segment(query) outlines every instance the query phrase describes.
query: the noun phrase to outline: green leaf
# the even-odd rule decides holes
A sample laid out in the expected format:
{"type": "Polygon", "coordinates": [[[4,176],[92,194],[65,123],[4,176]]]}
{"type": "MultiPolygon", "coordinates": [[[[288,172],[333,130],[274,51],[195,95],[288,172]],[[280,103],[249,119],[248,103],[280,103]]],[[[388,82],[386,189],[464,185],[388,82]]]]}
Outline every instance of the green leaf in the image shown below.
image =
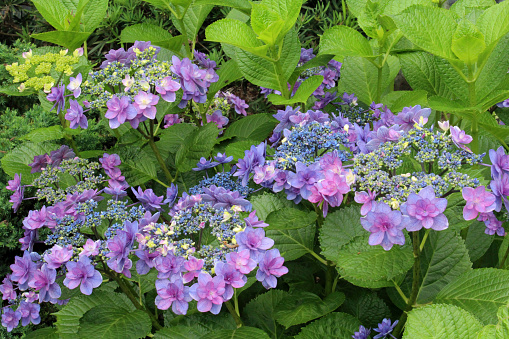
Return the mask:
{"type": "Polygon", "coordinates": [[[33,331],[28,332],[24,337],[26,339],[59,339],[59,335],[56,328],[52,327],[46,327],[48,328],[43,328],[33,331]]]}
{"type": "Polygon", "coordinates": [[[62,126],[58,125],[48,127],[40,128],[34,130],[20,138],[21,139],[28,140],[34,142],[42,142],[46,141],[57,140],[63,138],[65,134],[63,130],[62,126]]]}
{"type": "Polygon", "coordinates": [[[318,215],[313,211],[305,211],[299,210],[295,208],[285,208],[270,213],[264,221],[270,225],[265,230],[285,230],[296,229],[304,227],[314,223],[318,215]]]}
{"type": "Polygon", "coordinates": [[[277,305],[285,298],[290,295],[287,291],[272,289],[267,292],[260,295],[253,299],[244,307],[243,312],[247,318],[246,322],[248,325],[262,329],[272,337],[280,337],[282,331],[280,326],[274,321],[274,313],[277,305]]]}
{"type": "Polygon", "coordinates": [[[107,13],[108,5],[108,0],[90,0],[85,7],[81,20],[85,31],[92,32],[103,22],[107,13]]]}
{"type": "Polygon", "coordinates": [[[312,68],[320,66],[326,66],[331,59],[333,59],[333,55],[326,54],[322,54],[312,59],[301,66],[297,67],[290,77],[288,82],[292,83],[291,84],[295,83],[299,76],[305,71],[312,68]]]}
{"type": "Polygon", "coordinates": [[[316,227],[313,223],[311,225],[301,228],[293,230],[267,230],[267,236],[273,239],[275,243],[274,247],[278,249],[286,261],[294,260],[306,254],[314,253],[314,243],[316,227]]]}
{"type": "Polygon", "coordinates": [[[386,251],[380,246],[372,246],[368,244],[369,232],[365,231],[363,235],[355,238],[336,253],[338,254],[334,261],[337,265],[339,271],[343,278],[359,286],[367,287],[373,282],[377,282],[377,285],[383,283],[387,286],[392,286],[391,280],[396,278],[407,272],[413,266],[413,255],[409,238],[407,237],[405,245],[401,246],[394,246],[391,250],[386,251]]]}
{"type": "Polygon", "coordinates": [[[302,0],[264,0],[263,3],[265,5],[272,11],[277,13],[284,21],[284,25],[282,30],[281,35],[282,36],[286,35],[294,26],[299,16],[302,4],[302,0]]]}
{"type": "Polygon", "coordinates": [[[37,173],[31,174],[31,168],[28,164],[32,163],[35,156],[42,155],[46,153],[50,154],[50,152],[59,148],[61,146],[51,143],[38,143],[26,142],[21,144],[1,158],[2,168],[8,176],[13,177],[17,173],[21,175],[22,184],[31,184],[34,179],[40,174],[37,173]]]}
{"type": "Polygon", "coordinates": [[[497,325],[496,326],[496,339],[501,339],[508,338],[509,336],[509,305],[505,305],[500,307],[497,313],[498,321],[497,325]]]}
{"type": "MultiPolygon", "coordinates": [[[[502,89],[507,91],[509,88],[498,88],[507,77],[507,70],[509,67],[509,61],[507,57],[509,53],[509,33],[500,39],[498,43],[486,58],[484,66],[475,84],[476,88],[476,99],[478,103],[485,101],[493,94],[495,94],[496,89],[502,89]]],[[[480,56],[480,61],[484,57],[480,56]]]]}
{"type": "Polygon", "coordinates": [[[453,89],[449,88],[442,78],[442,76],[435,62],[435,57],[429,53],[423,52],[414,52],[410,53],[404,53],[399,55],[399,59],[401,64],[403,74],[413,90],[425,90],[432,96],[452,97],[451,96],[453,89]]]}
{"type": "Polygon", "coordinates": [[[163,131],[160,135],[160,140],[156,144],[161,153],[170,153],[175,154],[179,149],[183,143],[187,136],[199,129],[193,124],[184,123],[180,123],[171,126],[163,130],[163,131]]]}
{"type": "Polygon", "coordinates": [[[347,26],[340,25],[342,26],[335,26],[326,30],[320,39],[320,44],[319,46],[320,50],[319,55],[328,54],[335,55],[340,60],[347,56],[372,57],[373,55],[373,51],[367,39],[360,33],[356,30],[347,26]]]}
{"type": "Polygon", "coordinates": [[[242,74],[235,61],[233,60],[228,60],[220,65],[219,69],[217,72],[219,79],[217,82],[211,84],[207,95],[209,100],[211,100],[219,90],[237,80],[242,79],[242,74]]]}
{"type": "Polygon", "coordinates": [[[265,339],[269,339],[269,336],[263,331],[257,328],[245,326],[232,330],[218,330],[207,334],[201,337],[203,339],[226,339],[224,338],[233,339],[241,339],[250,338],[265,339]]]}
{"type": "Polygon", "coordinates": [[[65,30],[65,20],[69,13],[66,9],[63,3],[59,0],[32,0],[33,3],[37,9],[37,10],[44,18],[48,23],[58,30],[65,30]]]}
{"type": "Polygon", "coordinates": [[[482,327],[478,320],[471,314],[460,308],[450,305],[430,305],[412,310],[408,315],[408,319],[406,324],[403,339],[455,339],[459,338],[466,339],[476,339],[476,334],[482,327]]]}
{"type": "Polygon", "coordinates": [[[239,159],[244,158],[245,156],[245,151],[250,149],[252,145],[257,143],[257,141],[253,140],[246,139],[242,139],[242,140],[234,142],[229,143],[226,147],[225,151],[228,156],[232,156],[234,157],[233,161],[235,162],[239,159]]]}
{"type": "Polygon", "coordinates": [[[481,32],[484,36],[486,45],[489,46],[493,43],[495,43],[501,38],[509,32],[509,2],[503,2],[498,4],[487,9],[481,16],[477,21],[477,26],[481,32]]]}
{"type": "Polygon", "coordinates": [[[9,96],[15,96],[20,97],[32,95],[36,93],[35,90],[31,89],[26,89],[22,92],[20,92],[18,88],[20,86],[17,84],[13,84],[2,87],[0,87],[0,92],[9,96]]]}
{"type": "Polygon", "coordinates": [[[476,221],[468,228],[468,232],[465,241],[465,245],[468,250],[471,262],[474,262],[479,259],[487,252],[493,241],[495,237],[494,235],[488,235],[484,232],[486,228],[483,222],[476,221]]]}
{"type": "Polygon", "coordinates": [[[56,44],[67,48],[71,50],[78,48],[87,40],[91,33],[92,32],[82,32],[60,31],[50,31],[36,34],[32,34],[31,37],[40,40],[56,44]]]}
{"type": "Polygon", "coordinates": [[[485,268],[481,269],[475,269],[465,273],[443,288],[437,296],[435,300],[436,303],[444,303],[459,306],[473,314],[485,324],[495,324],[497,321],[497,309],[503,305],[506,305],[509,301],[509,271],[494,269],[496,268],[485,268]]]}
{"type": "Polygon", "coordinates": [[[457,0],[449,9],[459,15],[457,16],[460,17],[464,17],[471,11],[476,8],[484,8],[489,7],[496,4],[495,0],[457,0]]]}
{"type": "Polygon", "coordinates": [[[227,128],[224,134],[224,138],[238,137],[261,142],[266,139],[270,135],[277,124],[277,121],[271,114],[261,113],[247,116],[236,121],[227,128]]]}
{"type": "Polygon", "coordinates": [[[134,158],[130,159],[124,159],[121,166],[122,172],[131,186],[136,186],[141,185],[145,183],[150,180],[157,179],[157,172],[155,160],[155,157],[150,153],[146,151],[139,152],[134,158]]]}
{"type": "Polygon", "coordinates": [[[60,338],[76,338],[80,327],[80,320],[87,311],[98,305],[115,305],[116,309],[130,312],[136,309],[124,294],[99,291],[94,291],[92,295],[88,296],[84,295],[80,295],[71,299],[67,305],[59,311],[53,314],[57,317],[56,325],[60,338]]]}
{"type": "Polygon", "coordinates": [[[418,294],[417,300],[419,304],[424,304],[434,300],[435,296],[449,283],[465,272],[471,269],[472,264],[469,257],[468,252],[461,237],[451,230],[447,230],[438,232],[431,231],[421,254],[421,285],[418,294]]]}
{"type": "Polygon", "coordinates": [[[180,172],[186,172],[192,169],[200,159],[202,157],[207,157],[216,143],[216,141],[219,131],[216,125],[212,123],[208,123],[202,127],[190,133],[185,139],[183,143],[177,151],[175,160],[177,168],[180,172]]]}
{"type": "Polygon", "coordinates": [[[451,48],[453,52],[459,59],[468,64],[476,62],[479,56],[484,50],[486,47],[483,34],[478,30],[470,20],[464,18],[459,23],[456,30],[453,35],[451,48]]]}
{"type": "MultiPolygon", "coordinates": [[[[369,105],[372,101],[378,101],[378,68],[366,59],[361,57],[348,56],[344,59],[341,72],[341,78],[339,82],[339,86],[342,91],[349,93],[355,93],[361,102],[369,105]]],[[[399,70],[399,63],[398,65],[398,69],[391,70],[388,62],[382,67],[382,77],[383,81],[382,88],[382,94],[384,90],[394,78],[399,70]]]]}
{"type": "Polygon", "coordinates": [[[156,25],[146,23],[136,24],[137,25],[128,26],[121,31],[120,41],[123,43],[132,43],[138,40],[143,41],[150,41],[157,46],[156,42],[170,39],[172,36],[168,31],[156,25]]]}
{"type": "Polygon", "coordinates": [[[282,96],[274,94],[269,94],[267,99],[275,105],[292,105],[296,103],[306,103],[309,98],[313,93],[322,83],[324,78],[320,75],[315,75],[306,79],[298,88],[295,94],[289,99],[284,99],[282,96]]]}
{"type": "Polygon", "coordinates": [[[345,301],[345,294],[340,292],[334,292],[322,300],[320,297],[315,294],[307,292],[297,292],[286,297],[277,305],[274,315],[275,319],[281,324],[287,328],[313,320],[332,312],[340,306],[345,301]]]}
{"type": "Polygon", "coordinates": [[[365,235],[365,231],[360,224],[360,207],[356,206],[350,206],[340,210],[329,214],[325,220],[321,229],[319,237],[320,245],[322,251],[322,255],[328,260],[335,261],[339,255],[339,251],[347,244],[357,237],[365,235]]]}
{"type": "Polygon", "coordinates": [[[192,0],[143,0],[153,5],[158,8],[165,10],[169,10],[171,7],[171,5],[178,5],[182,6],[186,8],[192,3],[192,0]]]}
{"type": "Polygon", "coordinates": [[[193,4],[194,6],[199,5],[213,5],[231,7],[239,10],[243,12],[243,13],[250,14],[252,6],[251,2],[247,0],[194,0],[193,4]]]}
{"type": "Polygon", "coordinates": [[[120,308],[112,304],[102,304],[90,309],[84,316],[80,323],[80,329],[78,335],[83,338],[101,338],[108,339],[113,338],[134,339],[145,338],[150,331],[152,326],[151,320],[147,313],[141,310],[137,310],[130,312],[120,308]]]}
{"type": "Polygon", "coordinates": [[[130,271],[132,276],[126,280],[132,281],[138,288],[141,288],[141,294],[144,294],[150,291],[155,289],[155,283],[157,279],[157,272],[155,269],[151,269],[147,274],[142,275],[138,274],[134,264],[130,271]]]}
{"type": "Polygon", "coordinates": [[[407,9],[403,12],[397,15],[392,17],[397,26],[407,39],[424,50],[446,59],[456,59],[451,50],[452,44],[452,37],[456,29],[457,25],[452,15],[447,10],[439,8],[415,5],[407,9]]]}
{"type": "Polygon", "coordinates": [[[384,300],[379,297],[376,292],[361,290],[362,291],[355,290],[355,293],[348,293],[348,297],[345,302],[341,307],[341,311],[351,314],[358,319],[359,319],[362,324],[367,327],[375,327],[385,318],[391,318],[391,312],[384,300]]]}
{"type": "Polygon", "coordinates": [[[392,16],[400,13],[413,5],[419,5],[431,7],[433,6],[432,2],[431,2],[427,0],[389,0],[383,10],[383,14],[387,16],[392,16]]]}
{"type": "Polygon", "coordinates": [[[270,213],[287,207],[288,208],[293,207],[294,203],[288,200],[280,194],[279,195],[264,193],[263,194],[255,196],[250,200],[253,206],[253,210],[256,210],[256,216],[261,220],[265,220],[270,213]]]}
{"type": "Polygon", "coordinates": [[[192,326],[187,326],[179,325],[168,327],[163,328],[154,334],[154,339],[200,339],[209,332],[206,329],[199,325],[195,324],[192,326]]]}
{"type": "Polygon", "coordinates": [[[398,91],[390,92],[386,95],[382,97],[381,101],[393,112],[401,112],[404,107],[408,107],[417,105],[421,105],[423,108],[428,106],[427,96],[427,92],[423,90],[415,90],[413,91],[398,91]]]}
{"type": "Polygon", "coordinates": [[[269,46],[273,46],[279,41],[279,37],[282,32],[284,24],[284,20],[275,12],[269,9],[265,4],[261,3],[254,3],[251,13],[251,26],[256,35],[258,35],[258,39],[259,39],[269,46]]]}
{"type": "Polygon", "coordinates": [[[438,96],[433,96],[428,99],[429,106],[433,109],[440,111],[447,112],[462,113],[462,115],[472,119],[473,115],[472,113],[478,109],[475,107],[469,107],[469,105],[460,100],[451,100],[447,98],[438,96]]]}
{"type": "Polygon", "coordinates": [[[206,28],[206,37],[208,41],[213,41],[228,44],[239,48],[258,56],[265,57],[268,45],[263,45],[261,41],[257,39],[255,32],[246,24],[237,20],[229,19],[222,19],[213,23],[206,28]]]}
{"type": "Polygon", "coordinates": [[[318,339],[327,338],[346,339],[350,339],[353,333],[359,330],[361,323],[358,319],[348,314],[339,312],[333,312],[321,318],[302,328],[301,332],[294,339],[318,339]]]}

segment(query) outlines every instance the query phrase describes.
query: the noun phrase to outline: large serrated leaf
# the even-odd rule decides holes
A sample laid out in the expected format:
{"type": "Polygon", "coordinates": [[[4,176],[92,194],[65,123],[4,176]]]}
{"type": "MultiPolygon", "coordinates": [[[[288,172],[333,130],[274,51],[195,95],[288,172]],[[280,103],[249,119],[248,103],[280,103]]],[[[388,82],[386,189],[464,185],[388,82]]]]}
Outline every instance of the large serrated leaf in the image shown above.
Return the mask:
{"type": "Polygon", "coordinates": [[[465,244],[470,256],[471,261],[474,262],[479,259],[487,252],[493,241],[495,237],[494,235],[488,235],[484,232],[486,228],[484,222],[474,221],[468,229],[468,232],[465,240],[465,244]]]}
{"type": "Polygon", "coordinates": [[[254,140],[260,142],[266,139],[272,132],[272,131],[277,124],[277,120],[273,118],[271,114],[262,113],[258,113],[253,115],[247,116],[236,121],[232,125],[228,126],[224,134],[224,138],[236,137],[243,138],[250,140],[254,140]]]}
{"type": "Polygon", "coordinates": [[[176,154],[176,165],[178,170],[182,172],[186,172],[192,169],[200,159],[202,157],[207,157],[216,143],[216,139],[220,131],[214,123],[208,123],[199,129],[192,132],[188,135],[179,149],[176,154]]]}
{"type": "Polygon", "coordinates": [[[267,292],[260,295],[246,304],[243,310],[243,314],[245,314],[247,318],[246,323],[254,327],[260,328],[271,335],[271,337],[279,337],[282,332],[282,328],[274,321],[274,312],[277,306],[283,299],[289,295],[287,291],[272,289],[267,292]]]}
{"type": "Polygon", "coordinates": [[[203,327],[197,324],[193,324],[192,326],[188,326],[178,325],[164,328],[158,331],[154,335],[154,339],[200,339],[209,332],[203,327]]]}
{"type": "Polygon", "coordinates": [[[56,316],[57,320],[55,324],[57,328],[61,338],[76,338],[80,325],[80,320],[86,312],[96,306],[103,304],[115,305],[117,309],[129,312],[134,311],[135,308],[126,296],[122,294],[99,291],[94,291],[92,295],[88,296],[82,295],[72,298],[64,308],[53,314],[56,316]]]}
{"type": "Polygon", "coordinates": [[[294,339],[321,339],[325,338],[346,339],[352,338],[352,334],[358,330],[361,323],[358,319],[348,314],[339,312],[333,312],[320,319],[315,321],[303,328],[299,334],[294,339]]]}
{"type": "Polygon", "coordinates": [[[155,158],[151,153],[151,150],[146,149],[139,152],[134,159],[127,159],[121,164],[122,173],[126,178],[130,185],[134,187],[145,183],[150,180],[157,179],[157,169],[156,165],[155,158]]]}
{"type": "Polygon", "coordinates": [[[47,32],[32,34],[31,37],[40,40],[56,44],[67,48],[73,50],[80,47],[88,38],[92,32],[82,32],[60,31],[51,31],[47,32]]]}
{"type": "Polygon", "coordinates": [[[272,102],[272,104],[277,105],[293,105],[296,103],[306,103],[315,90],[322,84],[324,78],[320,75],[314,75],[305,80],[298,88],[294,95],[288,99],[283,98],[281,95],[271,94],[268,95],[268,100],[272,102]]]}
{"type": "Polygon", "coordinates": [[[253,210],[256,210],[257,217],[261,220],[265,220],[270,213],[287,207],[291,207],[294,205],[293,202],[289,201],[280,195],[277,195],[266,193],[259,195],[255,196],[250,200],[253,206],[253,210]]]}
{"type": "Polygon", "coordinates": [[[48,127],[40,128],[34,130],[20,138],[21,139],[29,140],[33,142],[42,142],[46,141],[57,140],[63,138],[65,134],[62,126],[58,125],[48,127]]]}
{"type": "Polygon", "coordinates": [[[505,305],[509,302],[509,271],[502,270],[498,270],[494,268],[484,268],[482,269],[475,269],[465,273],[444,287],[436,297],[435,302],[456,305],[470,312],[486,324],[495,324],[497,321],[497,311],[500,306],[505,305]]]}
{"type": "Polygon", "coordinates": [[[319,240],[322,251],[322,255],[327,259],[334,262],[338,259],[339,251],[347,244],[357,237],[365,235],[365,231],[360,224],[360,208],[357,206],[350,206],[329,214],[328,215],[320,230],[319,240]]]}
{"type": "Polygon", "coordinates": [[[215,22],[206,28],[206,37],[208,41],[213,41],[228,44],[242,49],[258,56],[264,57],[266,54],[268,46],[263,45],[261,41],[257,39],[255,32],[246,24],[240,21],[231,19],[223,19],[215,22]]]}
{"type": "Polygon", "coordinates": [[[275,311],[274,317],[279,323],[288,328],[294,325],[301,324],[321,317],[337,309],[345,300],[345,294],[340,292],[335,292],[329,295],[323,300],[315,294],[307,292],[297,292],[286,297],[279,303],[275,311]]]}
{"type": "Polygon", "coordinates": [[[63,3],[59,0],[31,0],[36,7],[39,13],[43,16],[46,21],[56,29],[60,30],[64,30],[65,26],[65,19],[69,13],[63,3]]]}
{"type": "Polygon", "coordinates": [[[263,331],[257,328],[245,326],[240,327],[234,330],[218,330],[207,334],[201,337],[203,339],[226,339],[224,338],[233,339],[243,339],[250,338],[265,339],[269,339],[269,336],[263,331]]]}
{"type": "Polygon", "coordinates": [[[450,305],[430,305],[424,307],[418,308],[411,311],[408,315],[408,319],[405,328],[403,339],[474,339],[477,337],[476,334],[482,327],[478,320],[470,313],[458,307],[450,305]]]}
{"type": "Polygon", "coordinates": [[[477,26],[484,36],[487,47],[488,46],[493,43],[495,43],[502,37],[509,32],[509,2],[503,2],[498,4],[487,9],[481,16],[477,21],[477,26]]]}
{"type": "Polygon", "coordinates": [[[471,269],[472,265],[466,248],[463,240],[454,231],[447,230],[438,232],[432,231],[423,249],[421,256],[421,284],[418,295],[418,303],[423,304],[432,301],[442,288],[462,274],[471,269]]]}
{"type": "Polygon", "coordinates": [[[168,31],[164,29],[159,26],[147,23],[142,23],[126,27],[122,30],[120,38],[121,42],[127,43],[132,43],[138,40],[155,42],[156,41],[166,40],[172,38],[172,35],[168,31]]]}
{"type": "Polygon", "coordinates": [[[385,318],[391,318],[391,312],[385,301],[378,296],[376,292],[367,290],[354,290],[354,293],[348,293],[348,297],[341,307],[341,311],[351,314],[358,319],[359,319],[362,324],[367,327],[375,327],[385,318]]]}
{"type": "Polygon", "coordinates": [[[416,45],[429,52],[438,56],[449,59],[456,59],[451,50],[453,33],[455,32],[457,25],[452,15],[447,10],[439,8],[415,5],[410,7],[401,13],[392,17],[398,28],[402,31],[406,38],[416,45]]]}
{"type": "Polygon", "coordinates": [[[335,261],[341,274],[347,281],[351,279],[357,283],[362,280],[367,281],[386,281],[388,286],[392,284],[391,280],[407,272],[413,266],[413,254],[409,237],[406,237],[406,243],[402,246],[397,245],[387,252],[380,246],[372,246],[368,244],[369,232],[366,231],[364,235],[357,237],[351,242],[338,251],[338,255],[335,261]]]}
{"type": "Polygon", "coordinates": [[[292,230],[268,230],[266,235],[275,241],[275,248],[277,248],[286,261],[294,260],[306,254],[314,253],[314,242],[316,230],[316,226],[313,224],[302,228],[292,230]]]}
{"type": "Polygon", "coordinates": [[[161,152],[165,154],[170,153],[175,154],[178,150],[188,135],[197,130],[197,127],[192,124],[184,123],[179,123],[181,124],[176,124],[164,129],[160,136],[160,140],[156,144],[158,148],[161,152]]]}
{"type": "Polygon", "coordinates": [[[428,103],[427,98],[427,92],[423,90],[415,90],[413,91],[398,91],[390,92],[386,95],[382,97],[381,102],[383,102],[390,110],[396,114],[396,112],[401,112],[404,107],[408,107],[417,105],[421,105],[423,107],[427,107],[428,103]]]}
{"type": "Polygon", "coordinates": [[[318,215],[313,211],[305,211],[299,210],[295,208],[285,208],[280,210],[276,211],[270,213],[265,220],[269,225],[266,229],[269,230],[285,230],[296,229],[304,227],[314,223],[318,215]]]}
{"type": "Polygon", "coordinates": [[[56,328],[52,327],[46,327],[48,328],[43,328],[33,331],[28,332],[24,337],[26,339],[59,339],[59,336],[56,328]]]}
{"type": "Polygon", "coordinates": [[[78,334],[80,338],[92,338],[109,339],[113,338],[136,339],[145,338],[150,331],[152,326],[151,320],[147,313],[141,310],[135,310],[131,312],[124,309],[120,308],[113,304],[101,304],[89,310],[80,322],[80,328],[78,334]]]}
{"type": "Polygon", "coordinates": [[[335,55],[340,60],[347,56],[372,57],[373,53],[372,49],[367,39],[360,33],[356,30],[347,26],[334,26],[325,31],[320,39],[320,54],[328,54],[335,55]]]}

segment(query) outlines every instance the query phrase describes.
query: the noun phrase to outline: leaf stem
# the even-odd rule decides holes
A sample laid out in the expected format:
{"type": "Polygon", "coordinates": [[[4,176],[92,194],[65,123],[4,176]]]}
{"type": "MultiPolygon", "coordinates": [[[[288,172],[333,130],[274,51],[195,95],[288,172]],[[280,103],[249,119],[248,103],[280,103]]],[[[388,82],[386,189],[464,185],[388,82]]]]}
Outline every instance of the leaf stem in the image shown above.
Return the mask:
{"type": "Polygon", "coordinates": [[[432,229],[427,229],[424,235],[420,245],[420,251],[421,253],[423,249],[429,234],[431,230],[432,229]]]}
{"type": "Polygon", "coordinates": [[[155,143],[154,138],[153,132],[154,130],[154,121],[150,119],[150,127],[149,144],[153,151],[159,164],[165,175],[168,182],[174,182],[174,180],[165,163],[155,143]]]}
{"type": "Polygon", "coordinates": [[[509,255],[509,245],[508,248],[506,250],[503,258],[499,265],[499,269],[502,269],[503,268],[506,261],[509,255]]]}
{"type": "Polygon", "coordinates": [[[238,328],[242,327],[243,325],[242,321],[239,315],[236,311],[234,307],[231,303],[230,301],[226,301],[225,304],[228,310],[232,316],[238,328]]]}
{"type": "Polygon", "coordinates": [[[392,281],[394,284],[395,288],[400,296],[401,296],[405,303],[408,303],[408,299],[404,293],[401,289],[399,285],[393,280],[392,281]]]}

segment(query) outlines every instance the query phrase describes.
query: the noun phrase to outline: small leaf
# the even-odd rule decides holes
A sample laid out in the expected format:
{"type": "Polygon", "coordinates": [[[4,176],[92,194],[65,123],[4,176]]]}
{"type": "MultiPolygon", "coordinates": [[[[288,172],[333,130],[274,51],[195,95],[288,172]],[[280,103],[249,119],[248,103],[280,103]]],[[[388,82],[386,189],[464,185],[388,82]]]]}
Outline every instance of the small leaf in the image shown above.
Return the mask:
{"type": "Polygon", "coordinates": [[[228,126],[224,134],[224,138],[238,137],[261,142],[269,137],[278,122],[271,114],[261,113],[247,116],[240,119],[228,126]]]}
{"type": "Polygon", "coordinates": [[[478,320],[470,313],[458,307],[450,305],[430,305],[412,310],[408,315],[408,319],[405,328],[403,339],[455,339],[459,338],[466,339],[474,339],[478,336],[476,334],[482,327],[478,320]]]}
{"type": "Polygon", "coordinates": [[[40,40],[52,43],[68,48],[69,50],[73,50],[80,47],[87,40],[91,33],[92,32],[82,32],[60,31],[51,31],[47,32],[32,34],[31,37],[40,40]]]}
{"type": "Polygon", "coordinates": [[[308,212],[299,210],[295,208],[286,208],[276,211],[270,213],[264,221],[270,225],[265,229],[270,230],[283,230],[296,229],[304,227],[314,223],[318,215],[313,211],[308,212]]]}
{"type": "Polygon", "coordinates": [[[296,103],[306,103],[309,98],[322,83],[324,78],[320,75],[315,75],[306,79],[298,88],[296,92],[292,97],[288,99],[284,99],[282,96],[274,94],[269,94],[267,99],[275,105],[292,105],[296,103]]]}
{"type": "Polygon", "coordinates": [[[356,30],[347,26],[342,25],[338,26],[335,26],[326,30],[320,39],[319,54],[330,54],[336,56],[340,60],[347,56],[372,57],[373,53],[372,49],[367,39],[360,33],[356,30]]]}
{"type": "Polygon", "coordinates": [[[332,338],[343,339],[351,338],[353,333],[357,332],[361,323],[358,319],[348,314],[339,312],[333,312],[321,318],[302,328],[301,332],[294,339],[313,339],[332,338]]]}
{"type": "Polygon", "coordinates": [[[483,36],[469,19],[462,19],[459,23],[457,28],[453,36],[451,48],[453,52],[459,59],[468,64],[471,64],[475,62],[486,47],[483,36]]]}
{"type": "Polygon", "coordinates": [[[287,328],[313,320],[323,316],[335,310],[345,301],[345,294],[340,292],[335,292],[329,295],[323,300],[315,294],[307,292],[297,292],[286,297],[280,302],[276,308],[274,316],[276,320],[287,328]]]}
{"type": "Polygon", "coordinates": [[[501,38],[509,32],[509,2],[502,2],[498,4],[487,9],[481,16],[477,21],[477,26],[485,38],[485,42],[488,47],[493,43],[495,43],[501,38]]]}

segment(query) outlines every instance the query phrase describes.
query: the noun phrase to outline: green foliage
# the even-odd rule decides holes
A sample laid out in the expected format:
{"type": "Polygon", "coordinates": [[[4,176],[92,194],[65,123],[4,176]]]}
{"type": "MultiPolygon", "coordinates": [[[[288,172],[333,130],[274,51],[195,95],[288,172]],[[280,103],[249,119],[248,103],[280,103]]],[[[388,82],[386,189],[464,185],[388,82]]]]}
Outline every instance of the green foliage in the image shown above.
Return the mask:
{"type": "Polygon", "coordinates": [[[246,320],[247,324],[262,329],[273,337],[279,337],[282,333],[283,329],[275,320],[275,315],[274,315],[277,305],[290,295],[285,291],[272,289],[267,292],[260,295],[254,299],[247,303],[243,311],[247,318],[246,320]]]}
{"type": "Polygon", "coordinates": [[[352,334],[358,330],[361,324],[358,319],[345,313],[333,312],[320,319],[315,321],[303,328],[301,332],[294,338],[299,339],[309,339],[332,338],[340,338],[342,339],[351,338],[352,334]]]}

